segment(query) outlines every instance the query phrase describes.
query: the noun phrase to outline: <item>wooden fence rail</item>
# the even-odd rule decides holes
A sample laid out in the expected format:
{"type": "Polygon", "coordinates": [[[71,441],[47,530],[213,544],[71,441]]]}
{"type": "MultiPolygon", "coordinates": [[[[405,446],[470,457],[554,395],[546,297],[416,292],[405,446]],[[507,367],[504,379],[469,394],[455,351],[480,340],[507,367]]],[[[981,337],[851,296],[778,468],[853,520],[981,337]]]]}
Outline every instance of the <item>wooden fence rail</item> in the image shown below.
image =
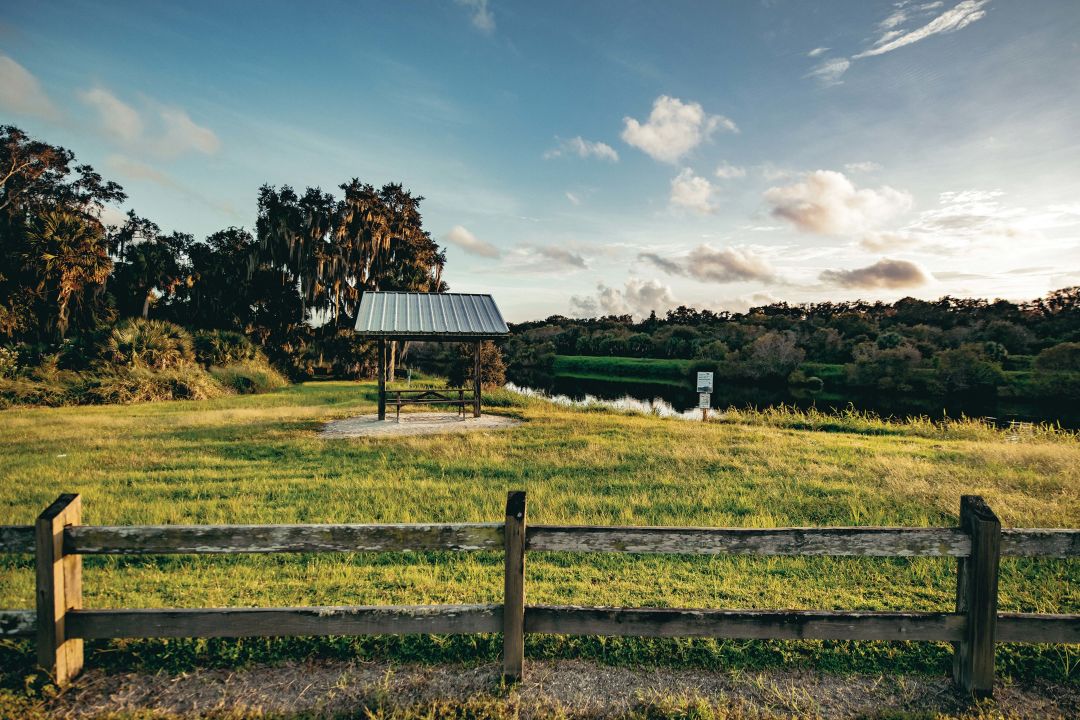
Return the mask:
{"type": "Polygon", "coordinates": [[[79,495],[62,495],[40,515],[34,526],[0,526],[0,553],[34,553],[37,575],[36,610],[0,610],[0,637],[37,637],[38,662],[65,685],[82,669],[85,639],[169,637],[217,637],[503,633],[503,676],[512,681],[524,673],[524,635],[530,633],[615,636],[939,641],[955,644],[953,679],[964,690],[980,697],[992,694],[996,642],[1080,643],[1080,614],[997,613],[998,570],[1001,556],[1063,558],[1080,556],[1080,529],[1004,529],[981,497],[963,496],[958,528],[845,527],[841,528],[697,528],[527,525],[525,492],[509,494],[503,523],[178,526],[81,526],[79,495]],[[595,607],[526,605],[525,559],[528,551],[707,555],[726,554],[957,558],[956,612],[877,612],[595,607]],[[83,609],[81,555],[200,554],[390,551],[501,551],[504,555],[504,596],[502,604],[259,608],[141,609],[83,609]]]}

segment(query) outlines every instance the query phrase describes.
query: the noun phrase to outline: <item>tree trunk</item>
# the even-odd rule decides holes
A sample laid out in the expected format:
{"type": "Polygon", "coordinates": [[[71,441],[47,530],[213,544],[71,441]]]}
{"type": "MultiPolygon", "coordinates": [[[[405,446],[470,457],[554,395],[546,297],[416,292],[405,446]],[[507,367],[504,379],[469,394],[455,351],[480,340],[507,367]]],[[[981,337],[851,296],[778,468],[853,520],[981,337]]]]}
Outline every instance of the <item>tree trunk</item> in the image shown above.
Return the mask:
{"type": "Polygon", "coordinates": [[[152,297],[152,290],[148,290],[145,296],[142,311],[142,318],[147,319],[150,305],[152,297]]]}
{"type": "Polygon", "coordinates": [[[387,377],[389,382],[393,382],[395,379],[395,373],[397,357],[397,341],[389,341],[389,361],[387,364],[387,377]]]}

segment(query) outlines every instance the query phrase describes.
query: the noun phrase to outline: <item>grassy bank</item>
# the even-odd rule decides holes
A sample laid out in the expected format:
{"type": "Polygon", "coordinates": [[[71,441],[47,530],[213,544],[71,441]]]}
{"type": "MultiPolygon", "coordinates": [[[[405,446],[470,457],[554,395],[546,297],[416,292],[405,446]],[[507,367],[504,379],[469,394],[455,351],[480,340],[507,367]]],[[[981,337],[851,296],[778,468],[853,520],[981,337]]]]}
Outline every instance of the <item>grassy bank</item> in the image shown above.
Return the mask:
{"type": "MultiPolygon", "coordinates": [[[[330,381],[293,386],[269,394],[119,407],[15,409],[0,412],[0,523],[29,523],[60,491],[83,493],[85,522],[89,524],[499,521],[507,488],[528,489],[530,521],[541,523],[770,526],[803,525],[954,525],[961,493],[983,494],[1008,526],[1080,526],[1080,441],[1061,436],[1010,444],[996,431],[974,424],[944,428],[797,420],[789,424],[769,415],[740,414],[709,424],[559,407],[503,392],[491,396],[497,410],[528,421],[515,430],[455,436],[325,441],[315,433],[324,421],[374,409],[374,385],[330,381]]],[[[527,569],[529,602],[687,607],[951,610],[956,563],[935,559],[575,556],[531,553],[527,569]]],[[[499,554],[366,554],[124,558],[86,557],[84,580],[87,607],[115,607],[499,602],[503,562],[499,554]]],[[[533,657],[587,656],[604,662],[752,668],[807,664],[825,670],[946,673],[951,649],[939,644],[612,639],[530,636],[526,651],[533,657]]],[[[499,653],[498,637],[386,638],[92,643],[91,665],[174,669],[312,656],[375,656],[406,660],[493,660],[499,653]]],[[[1001,572],[1001,611],[1076,612],[1080,609],[1080,562],[1007,560],[1001,572]]],[[[1077,682],[1076,648],[1001,646],[997,657],[1003,673],[1077,682]]],[[[0,608],[33,606],[33,569],[31,557],[0,557],[0,608]]],[[[5,643],[0,648],[9,686],[32,662],[29,643],[5,643]]]]}
{"type": "Polygon", "coordinates": [[[616,357],[567,356],[558,355],[555,359],[552,371],[555,375],[585,379],[631,381],[639,381],[685,385],[688,381],[692,361],[684,360],[616,357]]]}

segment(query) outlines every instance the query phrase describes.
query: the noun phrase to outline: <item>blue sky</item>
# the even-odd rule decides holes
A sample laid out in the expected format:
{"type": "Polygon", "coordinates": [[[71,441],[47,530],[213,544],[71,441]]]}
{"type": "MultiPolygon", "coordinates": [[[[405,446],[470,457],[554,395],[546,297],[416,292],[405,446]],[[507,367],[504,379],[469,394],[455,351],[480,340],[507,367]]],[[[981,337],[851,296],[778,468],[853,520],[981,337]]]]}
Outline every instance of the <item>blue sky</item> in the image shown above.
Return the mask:
{"type": "Polygon", "coordinates": [[[0,120],[67,147],[129,191],[129,206],[164,227],[204,235],[228,225],[253,226],[257,186],[264,183],[333,188],[354,176],[376,184],[398,180],[423,197],[426,228],[448,249],[447,279],[455,291],[492,291],[509,319],[663,310],[679,304],[737,311],[761,303],[954,295],[1029,298],[1080,281],[1080,4],[1069,1],[947,0],[943,2],[536,2],[434,0],[393,3],[22,2],[9,5],[0,19],[0,120]]]}

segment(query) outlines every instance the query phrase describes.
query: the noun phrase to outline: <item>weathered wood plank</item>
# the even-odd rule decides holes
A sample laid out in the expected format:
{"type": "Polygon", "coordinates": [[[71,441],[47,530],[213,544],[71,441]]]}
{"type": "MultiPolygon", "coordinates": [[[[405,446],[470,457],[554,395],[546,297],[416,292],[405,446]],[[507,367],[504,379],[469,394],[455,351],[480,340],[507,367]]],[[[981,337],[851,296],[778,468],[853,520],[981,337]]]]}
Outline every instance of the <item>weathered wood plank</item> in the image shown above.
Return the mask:
{"type": "Polygon", "coordinates": [[[999,613],[997,619],[996,642],[1080,644],[1080,615],[1064,615],[1017,613],[999,613]]]}
{"type": "Polygon", "coordinates": [[[1024,529],[1002,529],[1001,554],[1005,556],[1050,557],[1060,558],[1080,556],[1080,529],[1064,529],[1026,528],[1024,529]]]}
{"type": "Polygon", "coordinates": [[[69,632],[81,638],[250,637],[404,634],[444,634],[495,633],[502,629],[501,604],[476,604],[471,605],[399,606],[331,606],[321,607],[97,610],[72,611],[68,616],[69,632]]]}
{"type": "Polygon", "coordinates": [[[510,491],[507,498],[505,518],[503,633],[503,678],[510,682],[522,680],[524,668],[524,618],[525,596],[524,570],[525,562],[526,506],[526,491],[510,491]]]}
{"type": "Polygon", "coordinates": [[[33,553],[35,548],[34,537],[34,525],[0,525],[0,553],[33,553]]]}
{"type": "Polygon", "coordinates": [[[467,523],[461,524],[305,525],[149,526],[85,526],[65,531],[65,552],[81,554],[169,554],[387,551],[459,550],[500,550],[503,545],[503,527],[501,523],[467,523]]]}
{"type": "Polygon", "coordinates": [[[63,552],[63,534],[66,527],[79,524],[81,517],[81,497],[76,494],[63,494],[38,516],[35,525],[36,613],[36,640],[38,664],[52,674],[57,685],[62,687],[69,683],[82,669],[84,660],[83,641],[71,636],[67,624],[69,613],[82,607],[81,567],[82,559],[76,555],[68,555],[63,552]]]}
{"type": "Polygon", "coordinates": [[[531,605],[526,607],[525,620],[526,633],[661,637],[705,637],[751,639],[841,639],[864,640],[925,640],[946,641],[957,640],[962,636],[964,617],[948,613],[833,612],[825,611],[719,610],[643,608],[617,608],[531,605]]]}
{"type": "Polygon", "coordinates": [[[531,525],[528,529],[526,549],[533,551],[621,552],[634,553],[802,555],[858,556],[941,556],[962,557],[970,554],[970,539],[963,531],[952,528],[899,528],[877,527],[803,528],[706,528],[531,525]]]}
{"type": "Polygon", "coordinates": [[[0,637],[33,637],[36,632],[36,611],[32,609],[19,609],[17,610],[0,610],[0,637]]]}
{"type": "Polygon", "coordinates": [[[972,539],[972,555],[958,562],[956,611],[966,615],[965,629],[961,640],[954,649],[953,680],[963,691],[978,697],[989,697],[993,693],[1001,534],[1000,520],[981,496],[961,496],[960,522],[972,539]]]}

